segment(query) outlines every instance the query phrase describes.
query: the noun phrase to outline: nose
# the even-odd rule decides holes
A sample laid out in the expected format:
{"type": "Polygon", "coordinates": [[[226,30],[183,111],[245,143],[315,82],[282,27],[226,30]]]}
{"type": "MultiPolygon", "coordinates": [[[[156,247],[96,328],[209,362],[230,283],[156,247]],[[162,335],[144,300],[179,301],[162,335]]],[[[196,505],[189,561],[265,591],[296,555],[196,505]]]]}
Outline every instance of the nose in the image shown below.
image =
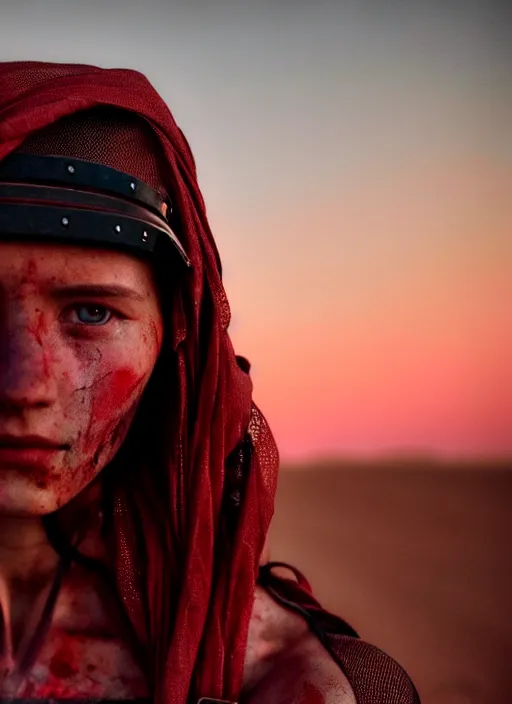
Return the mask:
{"type": "Polygon", "coordinates": [[[24,319],[1,324],[0,337],[0,410],[45,407],[52,405],[57,397],[57,381],[48,336],[37,321],[24,319]]]}

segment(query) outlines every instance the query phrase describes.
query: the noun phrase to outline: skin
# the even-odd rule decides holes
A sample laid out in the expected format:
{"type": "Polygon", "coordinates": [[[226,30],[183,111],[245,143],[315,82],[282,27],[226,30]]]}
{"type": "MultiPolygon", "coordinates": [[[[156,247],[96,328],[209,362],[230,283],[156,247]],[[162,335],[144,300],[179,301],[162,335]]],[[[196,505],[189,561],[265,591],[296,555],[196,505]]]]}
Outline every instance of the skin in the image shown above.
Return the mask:
{"type": "Polygon", "coordinates": [[[354,693],[346,677],[325,650],[316,636],[311,633],[302,617],[278,605],[265,590],[257,587],[250,626],[244,678],[244,692],[239,704],[356,704],[354,693]]]}
{"type": "Polygon", "coordinates": [[[2,243],[0,249],[0,434],[26,435],[37,434],[56,441],[63,448],[50,454],[32,467],[3,464],[0,476],[0,511],[2,515],[34,517],[46,514],[66,504],[94,479],[115,454],[124,438],[160,351],[163,335],[163,322],[149,265],[123,253],[62,246],[2,243]],[[113,286],[121,284],[128,289],[128,296],[70,294],[70,286],[113,286]]]}
{"type": "MultiPolygon", "coordinates": [[[[24,453],[0,448],[0,609],[5,626],[1,651],[4,669],[11,670],[20,648],[34,627],[57,563],[57,556],[49,545],[40,517],[68,504],[86,490],[114,456],[123,441],[161,349],[163,337],[163,322],[150,265],[123,253],[75,247],[2,242],[0,246],[0,435],[22,436],[39,435],[56,442],[60,448],[24,453]],[[104,288],[122,285],[127,291],[120,296],[104,288]],[[104,287],[92,295],[91,287],[104,287]]],[[[76,579],[72,591],[80,592],[76,579]]]]}
{"type": "MultiPolygon", "coordinates": [[[[58,561],[41,523],[41,517],[62,507],[76,507],[82,497],[93,498],[102,469],[112,460],[126,436],[161,349],[164,331],[157,289],[150,266],[141,260],[119,252],[71,246],[0,242],[0,697],[100,697],[118,699],[147,696],[145,680],[122,635],[121,614],[101,580],[78,565],[71,568],[60,590],[49,631],[33,665],[20,677],[16,671],[41,615],[58,561]],[[2,450],[2,435],[40,435],[60,445],[50,451],[2,450]]],[[[245,661],[243,701],[249,704],[297,703],[308,704],[354,703],[351,687],[300,617],[278,606],[259,586],[256,591],[245,661]]]]}

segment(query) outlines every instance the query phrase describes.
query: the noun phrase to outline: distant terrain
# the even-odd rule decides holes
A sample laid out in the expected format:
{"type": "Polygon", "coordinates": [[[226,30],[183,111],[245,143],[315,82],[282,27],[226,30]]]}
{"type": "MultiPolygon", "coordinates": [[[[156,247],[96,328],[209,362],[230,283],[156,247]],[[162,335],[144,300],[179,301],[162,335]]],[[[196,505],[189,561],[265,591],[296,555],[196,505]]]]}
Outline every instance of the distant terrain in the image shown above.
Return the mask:
{"type": "Polygon", "coordinates": [[[290,561],[305,573],[323,604],[349,621],[365,639],[384,649],[404,666],[418,686],[423,704],[512,704],[512,461],[440,463],[430,458],[389,458],[380,461],[334,460],[286,468],[281,472],[272,531],[272,559],[290,561]]]}

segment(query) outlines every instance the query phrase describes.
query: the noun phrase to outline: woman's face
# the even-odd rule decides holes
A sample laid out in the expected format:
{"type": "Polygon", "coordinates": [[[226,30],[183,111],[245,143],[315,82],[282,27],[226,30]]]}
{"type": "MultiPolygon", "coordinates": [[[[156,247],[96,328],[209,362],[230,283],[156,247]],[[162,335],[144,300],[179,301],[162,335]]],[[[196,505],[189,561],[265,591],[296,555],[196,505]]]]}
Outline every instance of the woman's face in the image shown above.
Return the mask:
{"type": "Polygon", "coordinates": [[[163,333],[163,322],[151,269],[148,264],[124,253],[73,246],[0,242],[0,514],[38,516],[54,511],[71,500],[111,461],[126,435],[161,348],[163,333]]]}

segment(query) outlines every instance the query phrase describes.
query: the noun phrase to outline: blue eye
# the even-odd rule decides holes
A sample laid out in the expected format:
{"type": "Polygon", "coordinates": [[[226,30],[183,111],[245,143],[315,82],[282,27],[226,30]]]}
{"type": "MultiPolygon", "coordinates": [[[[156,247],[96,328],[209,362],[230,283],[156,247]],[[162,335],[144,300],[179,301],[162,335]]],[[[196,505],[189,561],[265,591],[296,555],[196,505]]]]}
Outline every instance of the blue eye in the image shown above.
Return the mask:
{"type": "Polygon", "coordinates": [[[87,325],[104,325],[112,318],[112,311],[103,306],[95,304],[82,304],[74,307],[73,312],[75,313],[79,323],[87,325]]]}

